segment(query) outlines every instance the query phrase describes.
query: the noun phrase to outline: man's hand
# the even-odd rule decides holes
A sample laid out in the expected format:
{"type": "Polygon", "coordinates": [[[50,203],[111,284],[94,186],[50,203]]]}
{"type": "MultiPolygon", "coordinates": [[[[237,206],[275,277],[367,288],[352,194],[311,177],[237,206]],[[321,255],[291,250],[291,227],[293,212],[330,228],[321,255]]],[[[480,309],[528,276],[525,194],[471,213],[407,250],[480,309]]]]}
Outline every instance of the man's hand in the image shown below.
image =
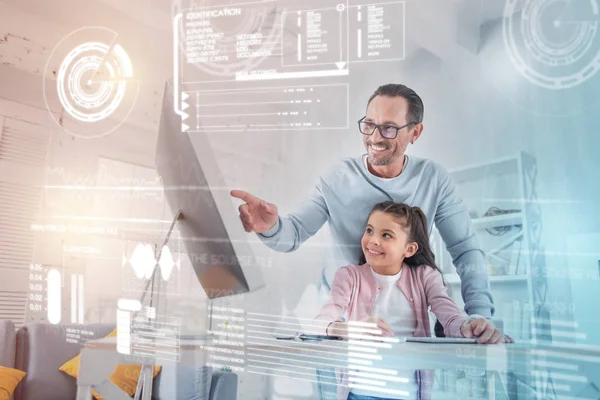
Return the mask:
{"type": "Polygon", "coordinates": [[[461,327],[461,332],[464,337],[469,338],[477,337],[477,343],[482,344],[486,343],[489,344],[495,344],[500,343],[504,336],[501,330],[495,328],[491,322],[484,318],[478,318],[465,322],[461,327]]]}
{"type": "Polygon", "coordinates": [[[246,203],[239,206],[240,218],[246,232],[264,233],[273,227],[277,223],[278,217],[277,207],[273,204],[269,203],[250,194],[244,191],[238,190],[234,190],[230,192],[231,196],[242,200],[246,203]]]}

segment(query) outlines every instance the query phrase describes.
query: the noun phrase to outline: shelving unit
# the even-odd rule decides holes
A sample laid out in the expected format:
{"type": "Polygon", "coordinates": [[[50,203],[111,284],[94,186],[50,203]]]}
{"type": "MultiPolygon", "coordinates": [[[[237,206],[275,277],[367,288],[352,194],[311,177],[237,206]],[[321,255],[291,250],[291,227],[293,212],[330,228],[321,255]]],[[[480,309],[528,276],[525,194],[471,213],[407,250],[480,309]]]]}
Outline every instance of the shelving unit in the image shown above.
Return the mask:
{"type": "MultiPolygon", "coordinates": [[[[523,152],[514,155],[450,170],[449,174],[466,204],[472,217],[472,223],[482,242],[488,267],[490,285],[496,308],[495,318],[503,320],[505,327],[523,327],[516,335],[519,340],[550,340],[548,330],[536,325],[537,315],[545,300],[546,282],[544,276],[544,266],[543,251],[541,244],[541,222],[540,207],[536,196],[535,187],[537,168],[535,158],[523,152]],[[513,312],[519,306],[523,311],[525,321],[516,322],[518,318],[513,312]],[[484,216],[493,207],[504,210],[503,214],[484,216]],[[509,252],[510,259],[498,256],[509,252]],[[514,309],[510,310],[507,304],[513,304],[514,309]]],[[[451,288],[451,296],[462,305],[462,300],[459,288],[460,280],[452,261],[438,232],[434,229],[432,240],[439,266],[444,272],[444,278],[451,288]]]]}
{"type": "Polygon", "coordinates": [[[472,223],[476,229],[487,229],[502,226],[509,226],[522,224],[524,216],[522,212],[517,212],[519,213],[514,213],[503,215],[476,218],[472,219],[472,223]]]}

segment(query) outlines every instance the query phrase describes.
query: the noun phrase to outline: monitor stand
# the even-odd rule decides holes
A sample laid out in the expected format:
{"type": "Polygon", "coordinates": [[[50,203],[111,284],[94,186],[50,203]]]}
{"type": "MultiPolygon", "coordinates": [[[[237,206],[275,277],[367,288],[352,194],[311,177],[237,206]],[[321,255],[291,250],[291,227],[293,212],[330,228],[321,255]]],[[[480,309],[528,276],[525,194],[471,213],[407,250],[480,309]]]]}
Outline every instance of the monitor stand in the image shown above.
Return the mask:
{"type": "MultiPolygon", "coordinates": [[[[179,208],[166,234],[162,244],[156,251],[155,259],[156,261],[152,274],[145,287],[140,302],[142,306],[148,293],[150,293],[150,302],[149,306],[152,307],[155,301],[157,305],[158,303],[161,286],[161,279],[155,281],[160,267],[159,262],[163,249],[168,243],[178,220],[183,219],[183,213],[179,208]]],[[[153,381],[154,362],[149,360],[142,365],[135,394],[133,400],[151,400],[153,381]]],[[[133,320],[135,320],[140,310],[133,314],[133,320]]]]}

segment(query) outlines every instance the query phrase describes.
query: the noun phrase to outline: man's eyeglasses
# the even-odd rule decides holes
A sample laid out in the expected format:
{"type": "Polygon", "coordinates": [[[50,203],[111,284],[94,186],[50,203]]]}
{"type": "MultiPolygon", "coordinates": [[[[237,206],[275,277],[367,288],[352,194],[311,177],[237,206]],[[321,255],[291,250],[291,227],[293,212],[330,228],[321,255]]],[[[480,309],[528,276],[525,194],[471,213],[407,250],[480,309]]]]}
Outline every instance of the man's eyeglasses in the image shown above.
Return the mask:
{"type": "Polygon", "coordinates": [[[417,122],[411,122],[407,124],[400,127],[393,126],[387,125],[381,125],[375,124],[371,122],[365,121],[366,116],[358,120],[359,129],[362,134],[367,135],[372,135],[375,131],[375,129],[378,129],[381,136],[387,139],[394,139],[397,137],[399,130],[409,126],[417,124],[417,122]]]}

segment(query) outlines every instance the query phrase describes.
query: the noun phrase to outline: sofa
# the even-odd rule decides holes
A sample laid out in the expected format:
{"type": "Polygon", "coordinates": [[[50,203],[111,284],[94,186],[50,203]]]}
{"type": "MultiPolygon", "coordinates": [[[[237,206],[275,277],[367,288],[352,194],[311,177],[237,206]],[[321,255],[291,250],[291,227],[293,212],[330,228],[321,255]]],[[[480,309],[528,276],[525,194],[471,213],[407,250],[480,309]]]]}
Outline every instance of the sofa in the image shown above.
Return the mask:
{"type": "Polygon", "coordinates": [[[16,332],[14,324],[8,320],[0,320],[0,366],[2,366],[10,368],[14,368],[16,347],[16,332]]]}
{"type": "MultiPolygon", "coordinates": [[[[114,325],[102,324],[74,325],[58,325],[34,323],[25,325],[17,331],[11,321],[0,320],[0,365],[25,371],[27,374],[15,391],[13,400],[75,400],[77,390],[75,379],[59,371],[59,367],[67,361],[79,354],[82,345],[66,342],[66,330],[71,327],[93,332],[95,337],[104,337],[114,329],[114,325]]],[[[217,371],[205,366],[193,367],[170,364],[164,364],[159,374],[154,380],[152,398],[158,400],[167,400],[206,399],[200,395],[205,388],[198,387],[198,382],[205,386],[205,382],[209,382],[210,386],[208,400],[235,400],[237,396],[237,374],[217,371]]]]}

